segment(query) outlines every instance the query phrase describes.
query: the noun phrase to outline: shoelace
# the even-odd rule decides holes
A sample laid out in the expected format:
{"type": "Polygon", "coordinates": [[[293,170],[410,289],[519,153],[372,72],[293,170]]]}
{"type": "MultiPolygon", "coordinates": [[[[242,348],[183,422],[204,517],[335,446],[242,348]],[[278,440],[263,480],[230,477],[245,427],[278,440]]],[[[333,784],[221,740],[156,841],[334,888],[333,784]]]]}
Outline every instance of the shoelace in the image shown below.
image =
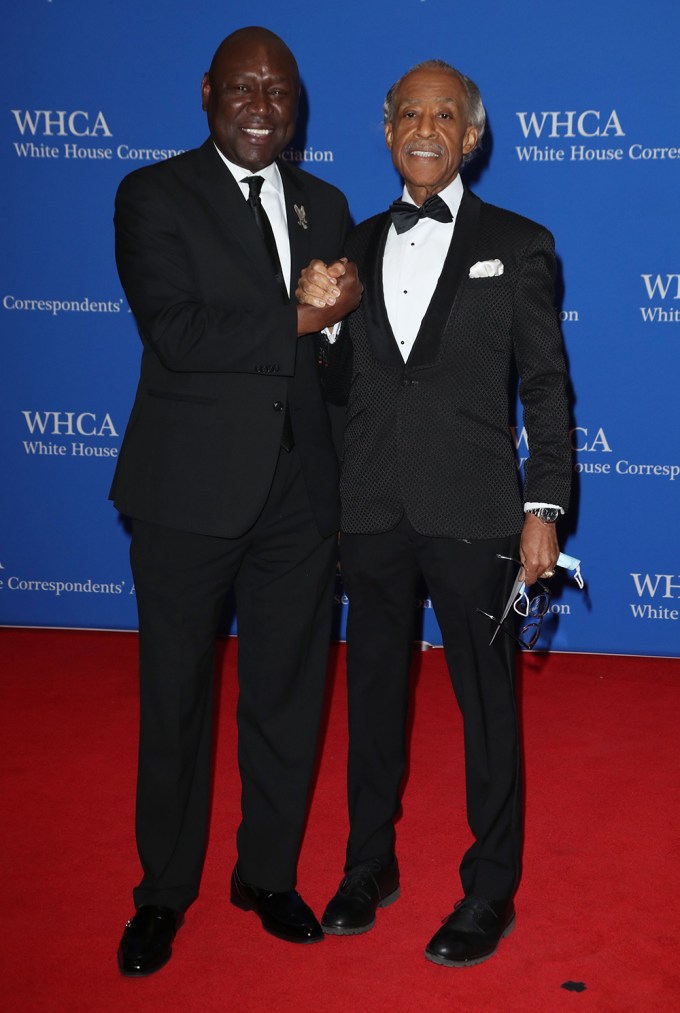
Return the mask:
{"type": "Polygon", "coordinates": [[[495,916],[495,912],[489,903],[482,898],[469,896],[463,898],[455,903],[453,911],[441,920],[443,925],[457,912],[462,908],[468,909],[475,918],[487,912],[495,916]]]}
{"type": "Polygon", "coordinates": [[[362,865],[351,871],[344,877],[340,887],[340,892],[347,893],[353,889],[361,889],[367,882],[371,881],[378,891],[378,886],[373,875],[381,870],[382,864],[380,860],[374,859],[362,865]]]}

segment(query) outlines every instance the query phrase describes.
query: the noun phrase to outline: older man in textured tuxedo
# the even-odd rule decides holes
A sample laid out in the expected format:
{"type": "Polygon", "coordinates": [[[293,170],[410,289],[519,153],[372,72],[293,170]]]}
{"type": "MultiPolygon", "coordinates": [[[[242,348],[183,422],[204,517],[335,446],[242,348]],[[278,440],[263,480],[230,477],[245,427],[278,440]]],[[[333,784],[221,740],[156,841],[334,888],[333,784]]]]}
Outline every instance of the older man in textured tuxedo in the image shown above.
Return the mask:
{"type": "MultiPolygon", "coordinates": [[[[324,688],[338,515],[336,459],[317,371],[314,334],[331,320],[330,310],[296,306],[289,285],[312,256],[331,260],[341,253],[349,215],[345,199],[335,188],[278,160],[293,135],[300,88],[296,60],[282,40],[263,28],[246,28],[222,41],[202,82],[202,98],[211,136],[201,148],[133,173],[122,182],[116,200],[116,254],[120,276],[144,344],[139,385],[111,492],[117,508],[132,519],[131,558],[139,610],[141,718],[136,827],[143,877],[134,894],[136,913],[125,929],[118,956],[121,971],[132,976],[153,973],[167,961],[183,913],[197,896],[205,846],[209,803],[214,643],[223,603],[231,588],[236,594],[239,633],[239,762],[242,784],[242,821],[237,835],[238,859],[231,881],[231,902],[258,914],[267,932],[296,943],[323,939],[319,923],[294,888],[324,688]]],[[[349,312],[361,297],[356,274],[344,297],[349,312]]]]}
{"type": "MultiPolygon", "coordinates": [[[[552,574],[558,554],[555,521],[568,505],[571,466],[568,433],[567,376],[553,301],[554,249],[551,234],[529,220],[482,202],[461,184],[459,169],[481,140],[486,115],[474,82],[439,60],[411,69],[387,94],[384,132],[395,166],[405,182],[402,201],[356,228],[345,247],[365,285],[364,299],[327,352],[328,389],[347,404],[341,491],[341,558],[349,605],[347,640],[350,744],[348,780],[350,827],[344,878],[321,919],[326,933],[357,934],[373,927],[377,908],[390,904],[400,893],[393,824],[404,767],[408,681],[417,580],[424,574],[441,630],[451,679],[464,721],[468,821],[475,839],[459,866],[464,896],[426,947],[426,957],[440,965],[461,966],[486,960],[512,928],[522,845],[519,750],[514,681],[514,645],[509,636],[491,636],[495,628],[479,610],[500,617],[518,568],[506,559],[522,560],[527,583],[552,574]],[[513,366],[517,368],[530,453],[521,496],[510,432],[513,366]]],[[[313,305],[324,306],[343,291],[343,265],[314,264],[304,274],[298,296],[313,305]]],[[[441,783],[442,806],[449,789],[441,783]]]]}

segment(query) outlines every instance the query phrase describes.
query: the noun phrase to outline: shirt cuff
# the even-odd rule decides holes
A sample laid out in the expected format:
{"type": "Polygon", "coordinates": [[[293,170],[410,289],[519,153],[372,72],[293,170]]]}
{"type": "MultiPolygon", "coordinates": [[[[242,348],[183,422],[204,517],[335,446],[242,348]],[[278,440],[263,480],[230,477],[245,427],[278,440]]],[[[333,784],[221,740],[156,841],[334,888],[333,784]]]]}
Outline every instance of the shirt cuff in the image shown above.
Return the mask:
{"type": "Polygon", "coordinates": [[[557,509],[562,516],[565,512],[564,509],[555,504],[542,502],[524,502],[524,511],[525,513],[531,510],[539,508],[546,508],[557,509]]]}

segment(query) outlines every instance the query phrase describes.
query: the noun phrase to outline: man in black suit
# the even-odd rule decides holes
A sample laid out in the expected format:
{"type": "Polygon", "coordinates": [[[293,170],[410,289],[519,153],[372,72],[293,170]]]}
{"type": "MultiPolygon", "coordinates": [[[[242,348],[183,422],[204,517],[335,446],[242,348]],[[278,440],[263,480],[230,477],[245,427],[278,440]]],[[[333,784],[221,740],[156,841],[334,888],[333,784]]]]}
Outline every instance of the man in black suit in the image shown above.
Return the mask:
{"type": "MultiPolygon", "coordinates": [[[[451,678],[464,721],[468,821],[475,839],[459,866],[464,897],[425,949],[430,961],[458,967],[488,959],[514,924],[513,898],[519,881],[522,834],[519,749],[514,681],[514,643],[508,635],[491,636],[496,628],[480,610],[499,618],[519,568],[507,559],[521,560],[527,585],[552,574],[559,553],[554,522],[568,505],[571,463],[568,433],[567,376],[553,300],[554,246],[550,233],[531,221],[482,202],[462,185],[458,168],[478,147],[486,117],[477,86],[442,61],[429,61],[406,73],[387,94],[384,132],[395,166],[405,182],[402,201],[360,225],[345,246],[365,285],[364,299],[327,352],[328,387],[347,408],[341,488],[341,559],[349,606],[347,641],[350,744],[348,778],[350,825],[344,878],[321,919],[326,933],[357,934],[373,927],[377,909],[397,899],[399,891],[394,825],[405,762],[405,727],[417,581],[424,575],[440,627],[451,678]],[[510,429],[514,366],[518,370],[530,455],[521,496],[510,429]]],[[[343,292],[343,265],[314,264],[305,273],[297,297],[319,307],[343,292]]]]}
{"type": "MultiPolygon", "coordinates": [[[[136,827],[143,877],[134,894],[136,913],[125,929],[118,955],[120,970],[129,976],[153,973],[167,961],[184,912],[197,896],[205,846],[209,805],[214,642],[225,597],[232,588],[236,596],[239,639],[239,763],[242,782],[242,820],[237,837],[238,859],[231,881],[231,902],[258,914],[266,931],[294,943],[321,940],[320,925],[294,888],[324,688],[338,517],[336,459],[317,370],[314,334],[332,318],[329,310],[295,306],[289,286],[312,256],[333,260],[341,252],[348,220],[347,202],[337,189],[277,159],[293,137],[300,87],[296,61],[282,40],[263,28],[245,28],[223,40],[201,85],[211,136],[200,148],[135,172],[123,180],[116,199],[116,256],[120,276],[143,342],[141,376],[111,492],[117,508],[132,519],[131,558],[139,611],[141,717],[136,827]]],[[[358,304],[360,287],[355,274],[346,294],[348,312],[358,304]]]]}

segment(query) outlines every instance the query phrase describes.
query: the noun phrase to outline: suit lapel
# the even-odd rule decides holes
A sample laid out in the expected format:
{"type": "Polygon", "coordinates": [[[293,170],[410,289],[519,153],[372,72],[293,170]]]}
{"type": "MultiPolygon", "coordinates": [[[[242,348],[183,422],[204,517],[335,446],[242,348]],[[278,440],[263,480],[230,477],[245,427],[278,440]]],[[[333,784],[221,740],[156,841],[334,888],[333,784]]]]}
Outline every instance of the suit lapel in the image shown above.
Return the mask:
{"type": "Polygon", "coordinates": [[[383,284],[383,259],[387,236],[391,223],[389,212],[377,217],[366,251],[365,268],[366,284],[362,303],[367,327],[367,334],[374,357],[387,367],[403,370],[404,363],[391,327],[385,306],[383,284]]]}
{"type": "Polygon", "coordinates": [[[315,225],[313,209],[306,202],[306,192],[299,175],[286,163],[279,160],[278,165],[283,183],[291,257],[291,277],[289,281],[289,289],[292,299],[302,269],[309,263],[310,257],[311,238],[315,225]],[[300,214],[306,226],[300,223],[300,214]]]}
{"type": "Polygon", "coordinates": [[[438,357],[445,328],[455,309],[456,301],[462,278],[478,228],[481,202],[476,196],[465,190],[457,216],[450,246],[434,293],[424,317],[407,363],[408,369],[417,369],[432,365],[438,357]]]}

